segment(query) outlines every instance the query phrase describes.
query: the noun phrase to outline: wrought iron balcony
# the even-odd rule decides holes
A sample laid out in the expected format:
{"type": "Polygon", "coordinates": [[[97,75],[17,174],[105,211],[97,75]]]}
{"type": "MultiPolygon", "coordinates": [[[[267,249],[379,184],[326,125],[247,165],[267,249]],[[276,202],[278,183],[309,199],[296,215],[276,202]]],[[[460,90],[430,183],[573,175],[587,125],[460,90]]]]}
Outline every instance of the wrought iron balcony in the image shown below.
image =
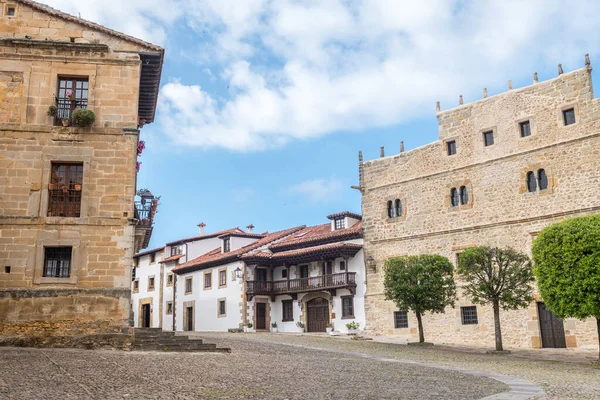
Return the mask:
{"type": "Polygon", "coordinates": [[[57,108],[57,113],[54,120],[54,124],[58,126],[63,125],[63,120],[68,120],[67,125],[72,125],[72,114],[75,109],[86,109],[88,101],[87,99],[79,99],[61,98],[55,97],[55,104],[57,108]]]}
{"type": "Polygon", "coordinates": [[[271,296],[302,293],[314,291],[330,291],[338,289],[349,289],[353,294],[356,287],[356,272],[343,272],[340,273],[303,278],[273,281],[247,281],[247,289],[246,294],[249,299],[256,295],[267,295],[271,296]]]}
{"type": "Polygon", "coordinates": [[[148,189],[141,189],[136,194],[139,199],[135,201],[134,216],[136,223],[136,236],[135,251],[136,253],[142,249],[147,247],[149,243],[153,228],[154,219],[158,206],[159,198],[154,196],[148,189]]]}

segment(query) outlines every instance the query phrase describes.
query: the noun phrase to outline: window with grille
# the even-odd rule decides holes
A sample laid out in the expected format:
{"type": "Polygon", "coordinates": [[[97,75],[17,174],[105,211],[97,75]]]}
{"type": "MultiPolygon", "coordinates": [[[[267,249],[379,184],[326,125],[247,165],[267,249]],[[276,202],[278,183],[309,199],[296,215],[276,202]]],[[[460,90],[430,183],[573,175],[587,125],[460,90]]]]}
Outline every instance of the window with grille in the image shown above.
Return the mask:
{"type": "Polygon", "coordinates": [[[49,195],[48,216],[53,217],[80,217],[83,168],[83,164],[74,164],[52,163],[51,170],[51,180],[48,189],[49,195]]]}
{"type": "Polygon", "coordinates": [[[456,153],[456,141],[453,140],[451,141],[446,142],[447,154],[450,155],[455,155],[456,153]]]}
{"type": "Polygon", "coordinates": [[[461,307],[461,315],[462,323],[463,325],[467,325],[478,324],[477,311],[476,306],[468,306],[466,307],[461,307]]]}
{"type": "Polygon", "coordinates": [[[335,218],[334,222],[335,224],[335,230],[342,229],[346,228],[345,227],[345,219],[343,218],[335,218]]]}
{"type": "Polygon", "coordinates": [[[521,137],[526,137],[531,135],[531,130],[530,121],[525,121],[520,123],[519,124],[521,137]]]}
{"type": "Polygon", "coordinates": [[[219,300],[219,315],[225,315],[226,313],[226,301],[224,300],[219,300]]]}
{"type": "Polygon", "coordinates": [[[192,277],[187,277],[185,280],[185,294],[189,294],[192,293],[192,277]]]}
{"type": "Polygon", "coordinates": [[[402,216],[403,214],[403,210],[402,203],[400,199],[396,199],[394,203],[395,212],[395,216],[398,217],[402,216]]]}
{"type": "Polygon", "coordinates": [[[493,131],[488,131],[483,133],[484,140],[484,144],[486,147],[494,144],[494,138],[493,131]]]}
{"type": "Polygon", "coordinates": [[[403,328],[408,328],[408,319],[407,312],[396,311],[398,312],[394,312],[394,326],[396,329],[403,328]]]}
{"type": "Polygon", "coordinates": [[[461,186],[460,189],[460,201],[462,205],[464,205],[468,204],[469,201],[468,190],[466,186],[461,186]]]}
{"type": "Polygon", "coordinates": [[[564,125],[570,125],[576,123],[575,114],[574,108],[569,108],[571,109],[563,110],[563,113],[564,125]]]}
{"type": "Polygon", "coordinates": [[[458,206],[459,204],[460,199],[459,198],[459,193],[457,189],[452,187],[450,195],[451,206],[454,207],[458,206]]]}
{"type": "Polygon", "coordinates": [[[206,273],[204,276],[204,288],[210,288],[212,285],[212,273],[206,273]]]}
{"type": "Polygon", "coordinates": [[[536,192],[537,188],[537,182],[536,177],[534,172],[530,171],[527,174],[527,188],[528,192],[536,192]]]}
{"type": "Polygon", "coordinates": [[[223,252],[229,252],[230,250],[230,238],[227,238],[223,239],[223,252]]]}
{"type": "Polygon", "coordinates": [[[169,301],[169,302],[166,303],[166,314],[168,315],[172,315],[173,311],[173,303],[169,301]]]}
{"type": "Polygon", "coordinates": [[[74,77],[58,77],[58,91],[56,99],[57,114],[55,123],[60,124],[63,119],[71,120],[72,112],[77,108],[86,110],[88,101],[88,78],[74,77]]]}
{"type": "Polygon", "coordinates": [[[44,250],[44,264],[43,277],[60,278],[66,278],[70,277],[72,251],[72,247],[46,247],[44,250]]]}
{"type": "Polygon", "coordinates": [[[137,268],[135,265],[132,269],[132,281],[136,279],[137,269],[137,268]]]}
{"type": "Polygon", "coordinates": [[[219,271],[219,286],[226,286],[226,270],[221,270],[223,271],[219,271]]]}
{"type": "Polygon", "coordinates": [[[308,265],[301,265],[300,268],[300,278],[308,278],[309,273],[308,269],[308,265]]]}
{"type": "Polygon", "coordinates": [[[548,180],[547,175],[544,169],[539,169],[538,172],[538,184],[539,190],[544,190],[548,188],[548,180]]]}
{"type": "Polygon", "coordinates": [[[341,297],[342,301],[342,318],[354,318],[353,296],[343,296],[341,297]]]}
{"type": "Polygon", "coordinates": [[[282,303],[282,308],[283,312],[282,319],[283,322],[289,321],[293,321],[293,300],[283,300],[282,303]]]}

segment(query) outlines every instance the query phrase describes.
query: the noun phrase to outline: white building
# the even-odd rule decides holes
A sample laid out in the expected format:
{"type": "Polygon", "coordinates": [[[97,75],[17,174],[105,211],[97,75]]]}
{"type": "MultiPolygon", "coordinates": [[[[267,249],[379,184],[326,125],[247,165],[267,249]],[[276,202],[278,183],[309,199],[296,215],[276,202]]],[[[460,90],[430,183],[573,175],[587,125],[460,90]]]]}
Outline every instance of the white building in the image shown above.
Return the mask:
{"type": "MultiPolygon", "coordinates": [[[[230,329],[238,329],[250,322],[257,331],[268,331],[274,322],[280,332],[298,332],[302,330],[298,323],[303,324],[308,332],[323,332],[332,324],[334,331],[347,332],[346,324],[355,321],[364,329],[365,323],[364,307],[365,279],[361,216],[348,212],[329,215],[330,223],[311,227],[301,226],[273,233],[260,234],[231,230],[216,236],[220,243],[198,257],[186,257],[189,261],[180,263],[169,271],[175,274],[175,314],[176,330],[213,331],[226,331],[230,329]]],[[[196,245],[188,241],[188,248],[196,245]]]]}

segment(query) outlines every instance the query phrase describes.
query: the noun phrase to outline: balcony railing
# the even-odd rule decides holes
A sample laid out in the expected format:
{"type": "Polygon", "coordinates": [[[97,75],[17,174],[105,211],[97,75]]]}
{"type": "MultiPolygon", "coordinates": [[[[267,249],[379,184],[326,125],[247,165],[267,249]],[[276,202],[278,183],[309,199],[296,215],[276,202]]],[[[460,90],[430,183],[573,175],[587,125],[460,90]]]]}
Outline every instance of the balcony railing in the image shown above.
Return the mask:
{"type": "Polygon", "coordinates": [[[81,184],[76,184],[69,187],[65,185],[64,188],[57,189],[55,188],[49,188],[48,216],[67,217],[80,217],[81,199],[81,184]]]}
{"type": "Polygon", "coordinates": [[[247,281],[247,295],[251,296],[258,295],[273,295],[308,292],[313,291],[356,287],[356,272],[344,272],[342,273],[324,275],[313,277],[273,281],[247,281]]]}
{"type": "Polygon", "coordinates": [[[55,125],[63,125],[63,119],[67,119],[70,125],[72,122],[72,112],[77,108],[82,109],[86,109],[88,103],[87,99],[82,99],[72,100],[68,98],[55,98],[56,105],[57,109],[57,113],[55,119],[55,125]]]}

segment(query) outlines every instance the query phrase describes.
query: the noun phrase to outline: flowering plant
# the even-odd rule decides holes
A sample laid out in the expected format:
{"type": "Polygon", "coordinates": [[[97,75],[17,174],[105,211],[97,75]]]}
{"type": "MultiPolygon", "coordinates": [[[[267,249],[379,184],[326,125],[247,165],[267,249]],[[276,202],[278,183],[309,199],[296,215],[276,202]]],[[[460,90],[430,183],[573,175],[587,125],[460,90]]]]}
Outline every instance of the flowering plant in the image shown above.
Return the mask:
{"type": "Polygon", "coordinates": [[[140,161],[136,162],[136,171],[139,172],[142,162],[138,162],[140,161]]]}
{"type": "Polygon", "coordinates": [[[73,91],[67,91],[66,93],[66,97],[70,100],[75,100],[75,92],[73,91]]]}
{"type": "Polygon", "coordinates": [[[142,153],[145,148],[145,141],[139,141],[138,144],[137,148],[137,152],[138,156],[142,154],[142,153]]]}

